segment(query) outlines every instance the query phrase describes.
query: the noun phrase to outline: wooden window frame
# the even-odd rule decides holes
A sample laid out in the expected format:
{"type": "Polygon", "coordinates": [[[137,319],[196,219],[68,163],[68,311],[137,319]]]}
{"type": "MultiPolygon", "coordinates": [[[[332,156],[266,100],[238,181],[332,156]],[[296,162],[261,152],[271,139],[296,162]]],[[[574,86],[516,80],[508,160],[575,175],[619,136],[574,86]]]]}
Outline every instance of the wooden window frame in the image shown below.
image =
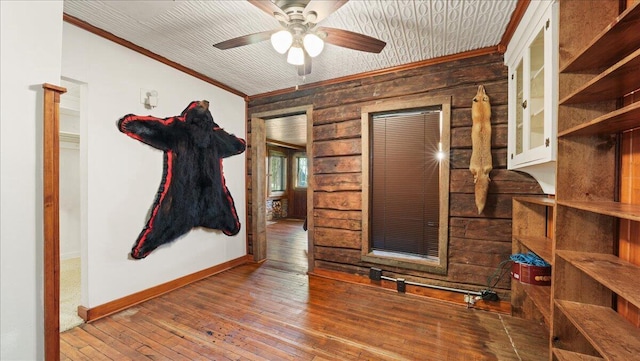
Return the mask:
{"type": "Polygon", "coordinates": [[[308,175],[309,171],[308,164],[308,159],[305,152],[295,152],[292,157],[292,188],[295,189],[300,189],[300,190],[308,188],[308,179],[309,179],[308,175]],[[298,185],[299,177],[299,163],[298,163],[301,158],[307,159],[307,186],[302,187],[298,185]]]}
{"type": "Polygon", "coordinates": [[[278,197],[282,197],[286,195],[288,191],[288,184],[287,180],[288,176],[288,163],[289,159],[288,155],[280,151],[276,150],[269,150],[267,160],[268,158],[268,181],[267,185],[268,195],[271,198],[278,197]],[[271,173],[271,157],[278,157],[283,159],[282,171],[283,173],[282,177],[283,183],[283,190],[271,190],[271,179],[273,175],[271,173]]]}
{"type": "Polygon", "coordinates": [[[414,98],[398,98],[363,107],[361,111],[362,143],[362,246],[361,261],[370,263],[438,274],[447,274],[449,206],[449,189],[450,167],[449,159],[450,147],[451,97],[447,96],[434,97],[430,96],[414,98]],[[370,232],[370,169],[371,165],[370,152],[370,142],[371,122],[374,114],[407,111],[430,108],[439,107],[442,113],[441,149],[445,156],[441,162],[439,195],[440,213],[440,219],[438,241],[438,257],[422,257],[390,252],[374,252],[371,247],[370,232]]]}

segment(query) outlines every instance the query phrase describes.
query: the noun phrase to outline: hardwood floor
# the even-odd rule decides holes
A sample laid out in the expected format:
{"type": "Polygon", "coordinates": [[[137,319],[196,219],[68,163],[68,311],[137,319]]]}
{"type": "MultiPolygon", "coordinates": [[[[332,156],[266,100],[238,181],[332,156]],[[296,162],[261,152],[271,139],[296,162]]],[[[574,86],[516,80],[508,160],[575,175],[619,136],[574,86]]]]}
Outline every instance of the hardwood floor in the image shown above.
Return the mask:
{"type": "Polygon", "coordinates": [[[306,236],[299,222],[286,221],[273,225],[268,234],[268,259],[265,263],[244,265],[208,278],[116,314],[73,329],[61,334],[61,360],[382,360],[516,360],[525,361],[546,360],[548,353],[547,337],[541,326],[520,319],[387,290],[306,275],[306,236]],[[286,228],[297,234],[288,239],[286,228]]]}
{"type": "Polygon", "coordinates": [[[267,226],[267,262],[270,267],[277,268],[294,272],[304,274],[308,271],[307,251],[308,247],[307,240],[307,233],[303,228],[304,220],[290,219],[283,219],[267,226]]]}

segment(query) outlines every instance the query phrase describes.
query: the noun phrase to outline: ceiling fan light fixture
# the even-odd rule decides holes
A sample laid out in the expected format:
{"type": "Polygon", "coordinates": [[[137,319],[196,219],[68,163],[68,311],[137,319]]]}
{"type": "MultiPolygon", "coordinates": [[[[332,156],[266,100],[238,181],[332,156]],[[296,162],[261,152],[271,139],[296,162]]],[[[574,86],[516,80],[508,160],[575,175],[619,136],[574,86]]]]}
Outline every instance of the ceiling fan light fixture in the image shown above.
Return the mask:
{"type": "Polygon", "coordinates": [[[289,50],[287,60],[288,63],[294,65],[304,65],[304,51],[301,47],[294,45],[289,50]]]}
{"type": "Polygon", "coordinates": [[[304,36],[303,43],[305,49],[310,57],[315,57],[321,53],[323,49],[324,45],[324,41],[317,35],[312,33],[309,33],[304,36]]]}
{"type": "Polygon", "coordinates": [[[285,30],[281,30],[271,35],[271,43],[274,48],[278,53],[283,54],[290,48],[293,42],[293,36],[289,31],[285,30]]]}

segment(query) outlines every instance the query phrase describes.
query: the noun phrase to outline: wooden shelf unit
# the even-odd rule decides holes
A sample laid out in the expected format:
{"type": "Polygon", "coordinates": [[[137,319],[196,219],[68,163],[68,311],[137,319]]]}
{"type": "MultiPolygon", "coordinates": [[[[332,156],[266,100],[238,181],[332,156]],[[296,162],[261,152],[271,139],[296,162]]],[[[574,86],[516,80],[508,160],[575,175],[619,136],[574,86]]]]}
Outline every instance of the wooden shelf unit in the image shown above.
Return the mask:
{"type": "Polygon", "coordinates": [[[584,303],[559,300],[555,300],[556,306],[585,337],[594,348],[608,360],[637,360],[640,355],[640,344],[637,337],[638,330],[632,325],[616,313],[612,308],[584,303]]]}
{"type": "MultiPolygon", "coordinates": [[[[549,237],[553,232],[553,228],[547,221],[552,218],[556,200],[543,196],[535,197],[513,197],[512,240],[512,253],[524,253],[531,251],[549,263],[553,264],[553,240],[549,237]]],[[[511,283],[511,293],[512,315],[541,322],[550,327],[551,292],[549,286],[541,286],[522,283],[512,278],[511,283]]]]}
{"type": "Polygon", "coordinates": [[[555,356],[558,361],[600,361],[604,360],[603,358],[594,356],[585,355],[564,350],[558,349],[553,349],[553,356],[555,356]]]}
{"type": "Polygon", "coordinates": [[[614,255],[610,254],[593,253],[585,252],[558,250],[555,254],[568,262],[575,267],[601,284],[617,294],[625,296],[625,299],[640,308],[640,292],[638,292],[640,279],[640,267],[620,259],[614,255]]]}
{"type": "Polygon", "coordinates": [[[561,132],[558,133],[560,137],[571,135],[591,135],[606,134],[612,132],[619,132],[625,130],[631,129],[638,126],[637,121],[640,117],[640,102],[637,102],[589,121],[561,132]]]}
{"type": "Polygon", "coordinates": [[[640,205],[628,204],[611,201],[558,201],[558,204],[564,206],[594,213],[636,221],[640,221],[640,205]]]}
{"type": "Polygon", "coordinates": [[[564,98],[559,101],[561,105],[595,102],[610,99],[616,99],[616,96],[620,94],[624,95],[637,89],[638,84],[636,79],[631,75],[640,70],[640,48],[586,83],[564,98]]]}
{"type": "Polygon", "coordinates": [[[640,102],[621,107],[620,99],[640,86],[640,1],[631,4],[623,13],[619,14],[620,1],[614,0],[588,2],[580,0],[560,0],[559,18],[560,92],[558,115],[558,141],[554,246],[551,251],[553,260],[550,319],[551,360],[640,360],[640,330],[622,317],[614,310],[616,298],[621,297],[637,306],[640,302],[640,268],[616,256],[618,220],[640,221],[640,206],[618,202],[619,183],[617,146],[620,132],[640,127],[640,102]]]}
{"type": "Polygon", "coordinates": [[[534,253],[543,259],[547,262],[551,264],[552,260],[552,239],[548,237],[542,236],[536,236],[514,235],[513,238],[527,249],[534,253]]]}
{"type": "Polygon", "coordinates": [[[521,288],[524,292],[528,298],[533,304],[536,311],[542,315],[543,321],[547,326],[549,325],[551,316],[550,313],[551,291],[551,287],[547,286],[540,286],[522,283],[521,282],[517,288],[521,288]]]}
{"type": "Polygon", "coordinates": [[[582,49],[572,60],[560,69],[560,72],[568,73],[572,72],[589,71],[614,64],[620,59],[636,50],[635,44],[640,43],[640,32],[636,30],[640,24],[638,19],[639,7],[635,6],[627,9],[602,31],[593,38],[591,42],[582,49]]]}

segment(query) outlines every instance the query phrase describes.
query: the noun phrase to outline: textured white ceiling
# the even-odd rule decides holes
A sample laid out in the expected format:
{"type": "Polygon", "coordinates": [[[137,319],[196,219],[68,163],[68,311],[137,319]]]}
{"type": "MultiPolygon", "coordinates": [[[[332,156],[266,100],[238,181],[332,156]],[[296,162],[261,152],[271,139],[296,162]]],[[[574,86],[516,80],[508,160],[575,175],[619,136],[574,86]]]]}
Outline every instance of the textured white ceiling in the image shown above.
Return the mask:
{"type": "Polygon", "coordinates": [[[245,0],[191,1],[86,1],[64,0],[64,12],[70,15],[231,87],[247,95],[253,95],[390,67],[491,46],[498,44],[516,6],[517,0],[352,0],[318,24],[357,32],[383,40],[388,44],[380,54],[366,53],[327,44],[322,54],[312,60],[312,73],[303,78],[297,75],[296,68],[286,62],[285,55],[277,54],[268,41],[227,50],[215,49],[213,44],[243,35],[280,28],[279,22],[245,0]]]}
{"type": "Polygon", "coordinates": [[[267,119],[265,121],[266,141],[274,140],[290,144],[292,145],[303,146],[307,144],[307,118],[306,114],[302,114],[298,115],[295,115],[283,117],[267,119]]]}

